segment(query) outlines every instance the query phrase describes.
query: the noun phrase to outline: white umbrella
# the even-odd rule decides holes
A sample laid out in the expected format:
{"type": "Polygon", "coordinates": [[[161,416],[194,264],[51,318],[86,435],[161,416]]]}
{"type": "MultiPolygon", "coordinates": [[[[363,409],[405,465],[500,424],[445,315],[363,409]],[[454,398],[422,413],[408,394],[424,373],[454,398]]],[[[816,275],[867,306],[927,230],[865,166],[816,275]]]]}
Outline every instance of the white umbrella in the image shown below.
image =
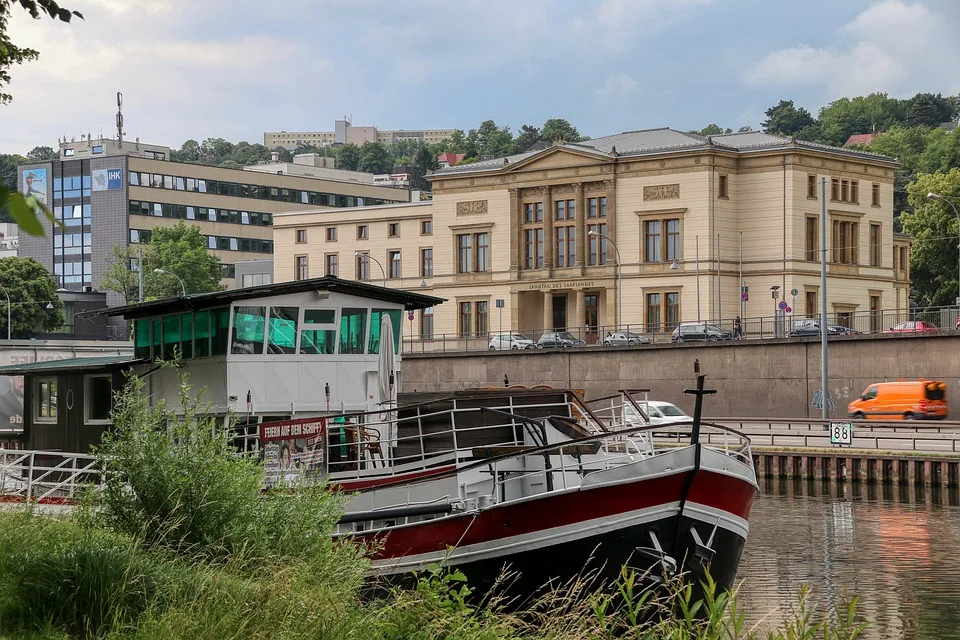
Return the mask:
{"type": "Polygon", "coordinates": [[[396,358],[394,348],[394,329],[389,314],[383,314],[381,318],[379,359],[378,370],[381,405],[389,426],[389,432],[387,436],[392,449],[395,427],[392,422],[393,414],[389,410],[396,405],[396,358]]]}

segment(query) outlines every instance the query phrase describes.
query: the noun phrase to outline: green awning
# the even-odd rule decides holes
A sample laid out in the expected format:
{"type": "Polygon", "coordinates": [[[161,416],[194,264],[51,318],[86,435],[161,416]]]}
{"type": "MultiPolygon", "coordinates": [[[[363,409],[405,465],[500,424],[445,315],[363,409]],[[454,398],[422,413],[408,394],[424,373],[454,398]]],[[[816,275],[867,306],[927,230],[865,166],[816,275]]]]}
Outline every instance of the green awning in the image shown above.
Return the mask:
{"type": "Polygon", "coordinates": [[[0,375],[18,375],[44,373],[61,373],[77,371],[96,373],[149,362],[146,358],[136,358],[131,355],[123,355],[121,356],[85,357],[64,359],[0,366],[0,375]]]}

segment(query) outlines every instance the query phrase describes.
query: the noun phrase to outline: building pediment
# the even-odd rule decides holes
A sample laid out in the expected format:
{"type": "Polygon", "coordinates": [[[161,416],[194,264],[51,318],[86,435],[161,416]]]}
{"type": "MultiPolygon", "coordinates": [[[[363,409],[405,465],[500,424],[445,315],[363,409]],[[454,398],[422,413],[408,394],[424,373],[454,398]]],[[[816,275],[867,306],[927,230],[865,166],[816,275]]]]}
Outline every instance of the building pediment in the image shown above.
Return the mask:
{"type": "Polygon", "coordinates": [[[613,163],[614,159],[605,154],[576,149],[572,149],[568,147],[557,146],[548,149],[515,163],[509,164],[503,167],[505,171],[510,172],[540,171],[553,169],[579,167],[598,164],[613,163]]]}

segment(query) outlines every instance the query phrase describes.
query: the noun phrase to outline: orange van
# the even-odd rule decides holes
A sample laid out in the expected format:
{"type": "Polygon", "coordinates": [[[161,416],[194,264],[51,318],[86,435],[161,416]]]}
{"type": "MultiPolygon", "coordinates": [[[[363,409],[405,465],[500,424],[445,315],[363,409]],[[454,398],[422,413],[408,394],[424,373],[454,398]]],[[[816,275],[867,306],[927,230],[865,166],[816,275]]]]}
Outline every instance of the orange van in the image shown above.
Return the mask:
{"type": "Polygon", "coordinates": [[[939,381],[929,381],[921,379],[917,381],[906,381],[877,383],[868,387],[859,398],[848,405],[848,413],[853,419],[892,420],[947,419],[948,411],[945,382],[939,381]]]}

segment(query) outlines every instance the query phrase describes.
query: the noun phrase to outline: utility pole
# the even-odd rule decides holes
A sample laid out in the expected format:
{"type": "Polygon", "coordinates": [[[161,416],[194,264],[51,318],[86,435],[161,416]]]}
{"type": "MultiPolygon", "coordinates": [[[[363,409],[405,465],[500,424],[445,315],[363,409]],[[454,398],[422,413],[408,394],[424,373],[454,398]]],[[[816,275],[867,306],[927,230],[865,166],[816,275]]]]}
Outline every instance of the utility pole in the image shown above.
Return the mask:
{"type": "Polygon", "coordinates": [[[826,219],[826,177],[821,176],[821,207],[820,230],[821,258],[820,262],[821,290],[821,305],[820,320],[821,342],[821,388],[822,416],[823,420],[829,419],[829,403],[828,348],[827,313],[827,305],[826,232],[827,228],[826,219]]]}

